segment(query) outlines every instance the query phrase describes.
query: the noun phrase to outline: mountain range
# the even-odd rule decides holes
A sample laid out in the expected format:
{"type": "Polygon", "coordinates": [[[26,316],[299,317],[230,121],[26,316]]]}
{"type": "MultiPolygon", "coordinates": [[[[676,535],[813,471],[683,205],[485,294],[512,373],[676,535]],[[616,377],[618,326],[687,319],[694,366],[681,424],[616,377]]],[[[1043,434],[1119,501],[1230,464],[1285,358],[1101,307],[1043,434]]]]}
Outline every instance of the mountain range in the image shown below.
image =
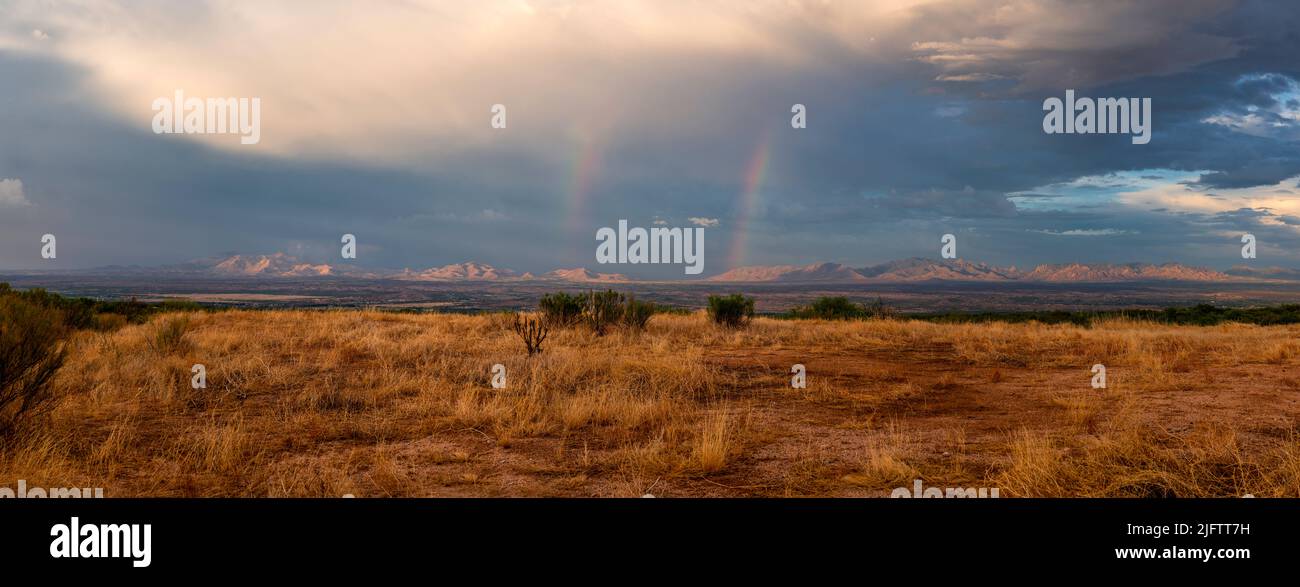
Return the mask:
{"type": "MultiPolygon", "coordinates": [[[[948,260],[910,258],[857,268],[837,263],[738,267],[703,280],[718,283],[827,283],[844,284],[895,283],[939,281],[996,282],[1044,282],[1059,283],[1082,282],[1185,281],[1194,282],[1257,281],[1300,281],[1300,270],[1274,267],[1257,268],[1240,265],[1224,271],[1174,264],[1129,263],[1123,264],[1095,263],[1046,264],[1023,270],[1013,266],[1001,267],[958,259],[948,260]]],[[[200,259],[178,264],[148,267],[134,266],[113,266],[81,271],[89,274],[194,277],[294,278],[302,279],[323,278],[388,279],[423,282],[489,282],[544,281],[619,283],[634,281],[623,274],[594,272],[582,267],[556,270],[537,275],[470,261],[422,269],[383,270],[367,269],[351,263],[321,264],[307,262],[285,253],[267,254],[236,254],[200,259]]]]}
{"type": "Polygon", "coordinates": [[[508,269],[471,261],[421,269],[384,270],[367,268],[348,263],[318,264],[307,262],[286,253],[266,254],[236,254],[194,260],[177,264],[157,266],[110,266],[77,271],[81,273],[100,275],[123,275],[171,277],[236,277],[266,279],[287,278],[317,278],[390,279],[409,281],[448,282],[502,281],[559,281],[612,283],[630,281],[625,275],[614,273],[600,273],[581,268],[559,269],[540,275],[508,269]]]}
{"type": "Polygon", "coordinates": [[[1273,268],[1257,270],[1242,266],[1226,272],[1171,263],[1159,264],[1139,263],[1117,264],[1045,264],[1026,270],[1010,267],[1000,267],[958,259],[942,260],[911,258],[858,268],[836,263],[822,263],[809,265],[761,266],[740,267],[709,278],[713,282],[847,283],[855,282],[880,283],[938,281],[1019,282],[1114,282],[1137,281],[1194,281],[1198,282],[1231,281],[1246,279],[1300,279],[1300,271],[1273,268]]]}
{"type": "Polygon", "coordinates": [[[914,257],[859,269],[829,261],[811,265],[748,266],[734,269],[707,279],[712,282],[847,283],[885,283],[946,281],[969,282],[1036,282],[1059,283],[1092,282],[1217,282],[1244,281],[1300,281],[1300,270],[1277,268],[1251,268],[1242,264],[1225,271],[1201,268],[1169,262],[1165,264],[1147,264],[1140,262],[1125,264],[1054,264],[1036,266],[1031,269],[1003,268],[978,262],[914,257]]]}

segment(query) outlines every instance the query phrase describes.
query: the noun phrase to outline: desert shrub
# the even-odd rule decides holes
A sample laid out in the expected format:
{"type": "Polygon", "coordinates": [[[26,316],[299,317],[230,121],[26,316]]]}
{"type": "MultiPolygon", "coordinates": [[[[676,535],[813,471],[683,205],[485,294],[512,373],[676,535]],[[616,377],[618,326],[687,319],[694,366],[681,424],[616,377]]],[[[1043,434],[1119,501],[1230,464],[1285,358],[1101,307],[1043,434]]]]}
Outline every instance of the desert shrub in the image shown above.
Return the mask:
{"type": "Polygon", "coordinates": [[[94,300],[87,298],[63,298],[61,303],[52,307],[62,311],[64,323],[70,328],[80,330],[94,328],[96,324],[95,318],[96,314],[94,300]]]}
{"type": "Polygon", "coordinates": [[[57,311],[60,315],[63,323],[67,326],[74,329],[86,329],[94,326],[95,306],[95,301],[87,298],[68,298],[49,292],[42,288],[35,288],[24,291],[18,292],[11,292],[11,294],[26,302],[57,311]]]}
{"type": "Polygon", "coordinates": [[[603,292],[589,292],[584,309],[584,316],[587,323],[598,336],[603,335],[609,327],[618,324],[622,317],[624,306],[624,298],[623,294],[610,290],[603,292]]]}
{"type": "Polygon", "coordinates": [[[108,332],[115,331],[127,325],[127,318],[119,314],[107,313],[100,313],[95,316],[93,329],[102,332],[108,332]]]}
{"type": "Polygon", "coordinates": [[[886,318],[894,315],[893,309],[884,304],[883,299],[877,298],[874,302],[867,304],[854,303],[844,296],[826,296],[818,299],[808,306],[797,307],[787,312],[787,317],[798,319],[813,319],[840,320],[878,318],[886,318]]]}
{"type": "Polygon", "coordinates": [[[174,312],[192,312],[201,311],[208,309],[201,304],[187,299],[168,299],[158,303],[153,307],[156,311],[161,313],[174,312]]]}
{"type": "Polygon", "coordinates": [[[834,297],[821,297],[809,305],[792,309],[789,313],[790,317],[801,319],[817,319],[836,320],[857,319],[866,315],[866,310],[862,305],[851,302],[847,297],[841,296],[834,297]]]}
{"type": "Polygon", "coordinates": [[[862,305],[851,302],[847,297],[841,296],[834,297],[821,297],[812,304],[810,308],[812,314],[816,317],[826,319],[851,319],[864,317],[866,311],[862,305]]]}
{"type": "Polygon", "coordinates": [[[656,311],[654,303],[637,301],[634,296],[629,295],[623,309],[623,314],[622,319],[624,326],[634,330],[643,330],[651,317],[656,311]]]}
{"type": "Polygon", "coordinates": [[[734,294],[727,296],[720,296],[710,295],[708,299],[708,315],[714,323],[729,327],[738,327],[745,326],[754,316],[755,299],[747,297],[742,294],[734,294]]]}
{"type": "MultiPolygon", "coordinates": [[[[82,297],[67,297],[38,288],[21,291],[14,290],[6,283],[0,282],[0,296],[13,296],[36,305],[57,310],[61,313],[64,324],[71,329],[96,329],[103,330],[104,321],[103,316],[107,314],[119,315],[127,322],[134,324],[143,324],[156,314],[181,311],[211,311],[217,309],[211,306],[204,306],[193,301],[181,299],[167,300],[156,303],[145,303],[132,298],[128,300],[99,300],[82,297]]],[[[110,320],[109,324],[116,324],[116,320],[110,320]]]]}
{"type": "Polygon", "coordinates": [[[877,300],[863,306],[864,312],[866,317],[879,319],[896,317],[896,311],[884,303],[883,299],[877,296],[877,300]]]}
{"type": "Polygon", "coordinates": [[[158,353],[164,355],[172,354],[182,349],[186,343],[185,336],[189,327],[189,318],[183,315],[164,318],[155,326],[153,334],[148,343],[158,353]]]}
{"type": "Polygon", "coordinates": [[[549,331],[548,321],[544,318],[529,317],[521,314],[515,314],[513,324],[513,330],[525,343],[527,352],[530,356],[542,352],[542,344],[546,338],[549,331]]]}
{"type": "Polygon", "coordinates": [[[99,302],[101,312],[116,314],[123,316],[129,323],[136,324],[144,324],[155,313],[156,307],[139,301],[134,297],[127,300],[122,300],[99,302]]]}
{"type": "Polygon", "coordinates": [[[49,405],[53,395],[50,384],[56,371],[61,367],[65,358],[64,338],[66,331],[63,314],[57,309],[33,303],[17,296],[5,295],[0,297],[0,440],[8,439],[17,431],[40,415],[49,405]]]}
{"type": "Polygon", "coordinates": [[[539,302],[539,309],[548,325],[558,327],[567,327],[575,325],[583,319],[586,298],[579,294],[570,294],[566,292],[557,292],[543,295],[539,302]]]}

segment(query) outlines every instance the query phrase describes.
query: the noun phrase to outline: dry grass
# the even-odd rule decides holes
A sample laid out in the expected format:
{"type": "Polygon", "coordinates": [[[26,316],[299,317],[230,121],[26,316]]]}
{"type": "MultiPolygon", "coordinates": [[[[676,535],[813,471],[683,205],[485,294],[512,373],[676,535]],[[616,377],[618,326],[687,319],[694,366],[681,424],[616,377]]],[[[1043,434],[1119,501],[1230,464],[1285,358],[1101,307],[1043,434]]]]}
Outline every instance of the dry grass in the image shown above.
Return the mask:
{"type": "Polygon", "coordinates": [[[728,459],[734,448],[734,427],[728,415],[724,412],[715,414],[707,418],[701,425],[694,444],[694,457],[699,467],[703,472],[710,473],[720,471],[726,466],[728,459]]]}
{"type": "Polygon", "coordinates": [[[910,486],[912,481],[920,475],[918,471],[907,463],[907,439],[892,423],[879,438],[874,439],[864,452],[862,464],[856,472],[845,476],[843,480],[852,484],[867,488],[874,488],[910,486]]]}
{"type": "Polygon", "coordinates": [[[79,333],[56,383],[60,401],[41,428],[0,454],[0,484],[25,479],[33,486],[98,486],[109,496],[262,496],[587,495],[885,495],[920,478],[929,486],[1000,487],[1004,496],[1300,496],[1300,456],[1294,424],[1300,412],[1297,328],[1231,325],[1197,328],[1110,320],[1091,329],[1033,324],[946,325],[906,321],[833,322],[757,319],[746,329],[715,328],[703,315],[656,315],[643,333],[616,329],[599,338],[577,327],[552,330],[544,353],[529,357],[506,316],[418,315],[357,311],[235,311],[169,315],[110,333],[79,333]],[[795,362],[808,366],[808,390],[789,389],[789,368],[795,362]],[[1108,366],[1108,389],[1091,389],[1089,368],[1097,362],[1108,366]],[[190,389],[191,365],[207,367],[207,389],[190,389]],[[494,390],[489,369],[498,362],[507,368],[507,386],[494,390]]]}

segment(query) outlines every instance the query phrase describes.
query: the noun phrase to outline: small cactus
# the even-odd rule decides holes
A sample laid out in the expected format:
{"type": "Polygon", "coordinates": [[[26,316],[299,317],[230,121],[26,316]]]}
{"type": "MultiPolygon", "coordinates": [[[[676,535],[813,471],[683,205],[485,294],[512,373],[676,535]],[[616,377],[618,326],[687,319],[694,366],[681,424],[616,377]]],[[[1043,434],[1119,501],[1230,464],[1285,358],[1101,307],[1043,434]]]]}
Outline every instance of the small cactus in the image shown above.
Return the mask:
{"type": "Polygon", "coordinates": [[[549,332],[549,327],[545,320],[518,314],[514,317],[513,327],[514,331],[524,341],[529,356],[543,352],[542,345],[549,332]]]}

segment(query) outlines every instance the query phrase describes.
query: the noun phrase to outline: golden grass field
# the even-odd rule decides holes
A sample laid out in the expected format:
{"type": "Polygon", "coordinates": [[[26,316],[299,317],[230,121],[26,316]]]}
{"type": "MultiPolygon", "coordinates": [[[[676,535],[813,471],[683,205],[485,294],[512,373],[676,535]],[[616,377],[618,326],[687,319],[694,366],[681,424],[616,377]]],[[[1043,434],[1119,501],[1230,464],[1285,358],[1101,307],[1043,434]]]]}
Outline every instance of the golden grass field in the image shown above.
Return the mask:
{"type": "Polygon", "coordinates": [[[0,484],[51,487],[104,487],[106,496],[642,496],[883,496],[920,478],[927,487],[998,487],[1002,496],[1300,496],[1300,366],[1300,327],[1219,326],[1194,328],[1112,320],[1090,328],[1030,324],[947,325],[905,320],[836,322],[757,319],[746,329],[713,326],[704,315],[655,315],[644,333],[616,331],[600,338],[581,328],[552,331],[542,354],[529,358],[505,315],[407,314],[341,311],[238,311],[165,315],[108,333],[78,332],[56,383],[59,401],[46,420],[0,457],[0,484]],[[807,366],[808,388],[791,389],[789,368],[797,362],[807,366]],[[1108,388],[1092,389],[1090,367],[1097,362],[1108,366],[1108,388]],[[507,367],[507,388],[492,389],[490,369],[497,362],[507,367]],[[191,365],[207,367],[207,389],[191,390],[191,365]],[[169,327],[184,336],[161,345],[169,327]]]}

